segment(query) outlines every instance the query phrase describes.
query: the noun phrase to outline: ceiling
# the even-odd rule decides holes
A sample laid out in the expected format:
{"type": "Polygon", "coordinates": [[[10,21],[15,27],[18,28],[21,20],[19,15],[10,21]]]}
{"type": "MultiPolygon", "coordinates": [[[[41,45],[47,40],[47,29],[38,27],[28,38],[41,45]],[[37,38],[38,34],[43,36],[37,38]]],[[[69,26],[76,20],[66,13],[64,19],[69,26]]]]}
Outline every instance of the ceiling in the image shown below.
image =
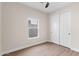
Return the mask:
{"type": "Polygon", "coordinates": [[[39,2],[22,2],[22,4],[27,5],[27,6],[38,10],[46,13],[50,13],[56,10],[64,7],[65,6],[69,5],[71,3],[69,2],[50,2],[50,4],[48,8],[45,8],[45,6],[46,2],[43,3],[39,2]]]}

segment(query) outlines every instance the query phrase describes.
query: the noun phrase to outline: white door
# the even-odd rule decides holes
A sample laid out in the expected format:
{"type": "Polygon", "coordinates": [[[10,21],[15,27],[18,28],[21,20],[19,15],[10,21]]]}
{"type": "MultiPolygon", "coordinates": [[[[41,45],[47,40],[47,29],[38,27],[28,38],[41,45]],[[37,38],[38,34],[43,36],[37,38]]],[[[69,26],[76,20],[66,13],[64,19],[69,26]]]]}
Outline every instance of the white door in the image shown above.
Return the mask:
{"type": "Polygon", "coordinates": [[[51,38],[52,42],[59,44],[59,14],[53,14],[52,16],[51,14],[50,21],[50,26],[51,38]]]}
{"type": "Polygon", "coordinates": [[[71,47],[71,13],[68,11],[64,11],[66,12],[62,12],[60,15],[60,45],[66,46],[67,47],[71,47]]]}

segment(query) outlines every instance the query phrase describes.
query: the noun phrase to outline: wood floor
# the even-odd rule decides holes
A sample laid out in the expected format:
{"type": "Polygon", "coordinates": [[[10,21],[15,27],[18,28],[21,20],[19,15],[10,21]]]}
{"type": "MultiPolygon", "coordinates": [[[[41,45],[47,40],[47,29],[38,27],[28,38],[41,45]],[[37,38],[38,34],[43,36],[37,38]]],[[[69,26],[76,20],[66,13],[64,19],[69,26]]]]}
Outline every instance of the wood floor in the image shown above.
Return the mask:
{"type": "Polygon", "coordinates": [[[7,56],[79,56],[79,52],[77,52],[73,51],[66,47],[60,46],[56,44],[52,43],[45,43],[41,44],[28,48],[14,52],[4,55],[7,56]]]}

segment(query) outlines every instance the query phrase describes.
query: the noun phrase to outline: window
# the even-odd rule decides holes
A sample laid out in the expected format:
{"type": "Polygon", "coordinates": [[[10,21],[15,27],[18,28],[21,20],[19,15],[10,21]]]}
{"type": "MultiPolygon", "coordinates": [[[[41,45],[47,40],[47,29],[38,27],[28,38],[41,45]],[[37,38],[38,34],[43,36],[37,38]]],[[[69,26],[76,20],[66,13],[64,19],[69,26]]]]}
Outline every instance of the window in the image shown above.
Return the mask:
{"type": "Polygon", "coordinates": [[[38,38],[39,36],[39,23],[37,19],[31,19],[31,17],[28,21],[29,31],[29,38],[38,38]]]}

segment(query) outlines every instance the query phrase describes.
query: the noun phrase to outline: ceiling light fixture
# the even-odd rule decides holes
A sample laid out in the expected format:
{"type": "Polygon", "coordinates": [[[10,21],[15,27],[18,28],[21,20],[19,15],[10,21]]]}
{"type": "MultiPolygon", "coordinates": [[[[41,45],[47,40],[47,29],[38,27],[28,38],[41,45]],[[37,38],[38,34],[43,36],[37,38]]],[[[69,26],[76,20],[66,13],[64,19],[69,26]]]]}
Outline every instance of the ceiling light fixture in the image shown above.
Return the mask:
{"type": "MultiPolygon", "coordinates": [[[[49,6],[49,2],[46,2],[45,7],[46,8],[50,7],[49,6]]],[[[40,2],[43,4],[45,2],[40,2]]]]}

